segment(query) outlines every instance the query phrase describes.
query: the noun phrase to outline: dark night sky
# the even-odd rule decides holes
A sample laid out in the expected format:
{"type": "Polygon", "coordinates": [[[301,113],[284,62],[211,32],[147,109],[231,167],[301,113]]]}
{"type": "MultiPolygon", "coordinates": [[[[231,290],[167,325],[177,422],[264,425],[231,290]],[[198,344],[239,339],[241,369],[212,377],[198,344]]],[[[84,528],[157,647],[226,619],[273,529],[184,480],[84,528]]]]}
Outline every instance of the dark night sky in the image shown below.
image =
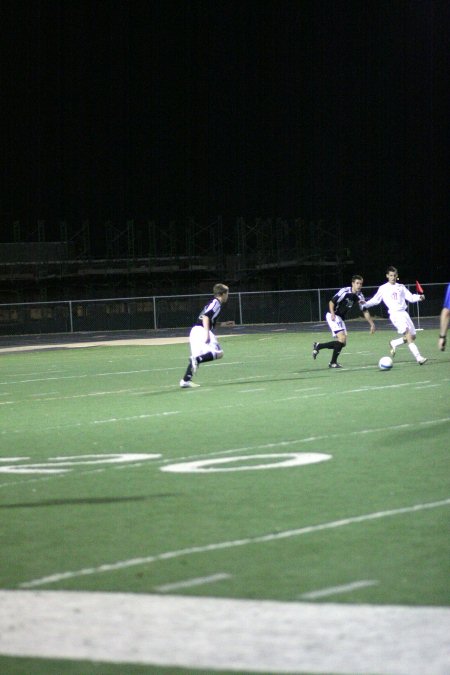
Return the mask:
{"type": "Polygon", "coordinates": [[[201,221],[220,215],[341,220],[346,239],[363,247],[367,257],[374,239],[383,239],[385,256],[406,237],[428,269],[440,266],[440,281],[445,275],[449,177],[446,145],[449,111],[446,105],[450,3],[427,0],[265,0],[250,2],[243,0],[103,0],[99,1],[5,0],[1,7],[2,147],[1,241],[9,240],[11,221],[20,220],[32,229],[38,217],[55,224],[61,217],[73,222],[155,218],[161,221],[193,215],[201,221]]]}

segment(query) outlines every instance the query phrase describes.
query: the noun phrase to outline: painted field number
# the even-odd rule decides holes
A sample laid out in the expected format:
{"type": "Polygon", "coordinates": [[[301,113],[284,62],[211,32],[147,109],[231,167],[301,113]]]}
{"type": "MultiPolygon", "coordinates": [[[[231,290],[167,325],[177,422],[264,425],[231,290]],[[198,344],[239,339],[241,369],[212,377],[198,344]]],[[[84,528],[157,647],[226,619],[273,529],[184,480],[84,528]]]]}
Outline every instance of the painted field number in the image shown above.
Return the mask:
{"type": "Polygon", "coordinates": [[[113,464],[124,464],[134,462],[145,461],[161,457],[161,454],[135,453],[120,453],[116,454],[91,454],[75,456],[50,457],[46,462],[27,464],[10,463],[13,462],[19,462],[30,459],[27,457],[22,457],[6,458],[0,459],[0,473],[25,474],[57,474],[66,473],[79,466],[113,464]],[[9,464],[3,465],[4,462],[9,464]]]}

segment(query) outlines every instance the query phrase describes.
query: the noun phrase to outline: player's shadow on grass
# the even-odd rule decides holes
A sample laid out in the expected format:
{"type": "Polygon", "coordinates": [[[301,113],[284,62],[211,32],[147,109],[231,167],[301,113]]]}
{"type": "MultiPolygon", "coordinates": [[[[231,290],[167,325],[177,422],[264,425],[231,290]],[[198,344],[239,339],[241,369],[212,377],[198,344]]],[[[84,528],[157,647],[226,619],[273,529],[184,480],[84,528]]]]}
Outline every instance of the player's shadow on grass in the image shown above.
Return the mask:
{"type": "Polygon", "coordinates": [[[47,507],[73,505],[86,505],[109,504],[144,501],[163,498],[180,496],[175,493],[162,493],[144,496],[120,497],[78,498],[45,500],[34,502],[24,502],[9,504],[0,504],[0,509],[27,508],[47,507]]]}
{"type": "MultiPolygon", "coordinates": [[[[268,383],[285,382],[306,382],[317,380],[315,378],[329,376],[329,369],[318,372],[312,369],[297,370],[294,376],[288,377],[267,377],[244,379],[238,379],[234,381],[221,382],[213,381],[208,382],[204,381],[197,382],[203,388],[218,388],[234,386],[251,385],[255,385],[268,383]],[[306,374],[314,374],[314,378],[303,379],[299,376],[306,374]]],[[[142,397],[169,395],[173,395],[175,389],[185,392],[190,390],[181,389],[177,383],[174,383],[173,387],[164,391],[152,391],[139,393],[137,396],[142,397]]]]}

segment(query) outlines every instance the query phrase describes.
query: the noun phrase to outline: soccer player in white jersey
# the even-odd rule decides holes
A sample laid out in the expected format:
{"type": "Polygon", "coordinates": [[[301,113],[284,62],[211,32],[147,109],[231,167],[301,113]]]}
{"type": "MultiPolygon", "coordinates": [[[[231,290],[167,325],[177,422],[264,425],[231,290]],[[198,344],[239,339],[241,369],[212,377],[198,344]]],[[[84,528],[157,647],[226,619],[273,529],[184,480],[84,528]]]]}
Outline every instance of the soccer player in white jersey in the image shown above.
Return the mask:
{"type": "Polygon", "coordinates": [[[407,302],[414,303],[424,300],[424,295],[414,294],[409,291],[403,284],[398,283],[398,271],[395,267],[391,266],[387,269],[386,276],[389,281],[379,287],[375,295],[361,306],[365,309],[375,306],[383,302],[387,306],[390,319],[397,331],[402,337],[389,341],[391,357],[394,357],[397,347],[407,343],[410,350],[419,365],[423,364],[428,360],[421,355],[417,346],[414,342],[416,338],[416,329],[407,310],[407,302]]]}
{"type": "MultiPolygon", "coordinates": [[[[340,353],[345,346],[347,341],[347,332],[344,319],[346,314],[356,302],[360,305],[360,309],[365,301],[364,295],[362,293],[363,277],[360,275],[353,275],[351,282],[351,286],[341,288],[329,301],[329,310],[326,315],[326,320],[335,339],[328,342],[314,342],[312,355],[315,360],[320,350],[325,349],[331,349],[334,350],[328,367],[334,369],[342,367],[337,360],[340,353]]],[[[375,325],[369,313],[366,309],[363,313],[370,326],[370,332],[374,333],[375,329],[375,325]]]]}
{"type": "Polygon", "coordinates": [[[223,351],[212,329],[214,328],[223,304],[227,302],[229,293],[229,287],[218,282],[213,288],[214,297],[208,302],[200,313],[196,323],[191,329],[189,338],[191,351],[191,356],[184,376],[180,382],[180,387],[185,388],[198,387],[199,385],[191,381],[201,363],[212,361],[223,357],[223,351]]]}

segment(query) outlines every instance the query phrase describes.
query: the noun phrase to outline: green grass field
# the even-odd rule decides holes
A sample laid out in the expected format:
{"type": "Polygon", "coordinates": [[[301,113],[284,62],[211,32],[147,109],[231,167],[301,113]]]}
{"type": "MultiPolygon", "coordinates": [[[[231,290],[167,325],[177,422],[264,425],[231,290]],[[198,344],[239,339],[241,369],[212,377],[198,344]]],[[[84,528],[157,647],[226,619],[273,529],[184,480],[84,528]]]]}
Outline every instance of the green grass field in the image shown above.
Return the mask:
{"type": "MultiPolygon", "coordinates": [[[[322,351],[314,362],[310,353],[313,339],[329,339],[325,330],[317,333],[275,331],[243,334],[221,338],[225,358],[200,367],[194,379],[201,387],[184,391],[177,386],[187,364],[188,344],[109,346],[0,354],[0,432],[1,598],[8,603],[0,629],[0,672],[10,675],[162,673],[246,672],[411,673],[408,658],[417,662],[417,673],[449,673],[444,644],[435,664],[429,661],[430,648],[411,632],[411,644],[403,653],[355,663],[354,658],[364,639],[333,662],[333,644],[324,627],[314,638],[330,659],[283,660],[289,650],[282,641],[291,628],[268,614],[269,638],[242,661],[238,650],[229,657],[225,643],[214,646],[219,658],[207,654],[208,632],[225,620],[251,643],[251,616],[243,628],[232,622],[249,609],[323,612],[355,611],[359,608],[415,611],[423,631],[427,624],[419,610],[439,612],[439,625],[449,628],[449,408],[450,352],[437,351],[437,330],[420,331],[417,344],[430,361],[418,367],[406,346],[398,350],[393,370],[381,373],[376,365],[393,333],[352,331],[341,359],[344,369],[334,372],[327,367],[331,352],[322,351]],[[134,608],[138,629],[122,610],[129,596],[133,601],[158,602],[156,613],[169,612],[168,623],[158,628],[167,638],[169,655],[159,643],[149,657],[139,651],[147,638],[139,634],[147,616],[134,608]],[[189,658],[171,642],[182,620],[184,604],[171,606],[170,602],[197,602],[189,611],[180,644],[192,643],[189,658]],[[112,615],[116,618],[103,651],[89,650],[112,615]],[[82,646],[70,643],[88,624],[90,631],[82,646]],[[68,610],[72,596],[95,606],[68,610]],[[118,602],[96,615],[95,600],[118,602]],[[44,614],[48,597],[57,603],[50,619],[44,614]],[[118,656],[114,652],[118,634],[126,643],[118,656]],[[206,627],[199,618],[207,606],[206,627]],[[73,623],[78,611],[85,625],[73,623]],[[429,665],[418,663],[417,649],[429,665]]],[[[370,634],[370,652],[377,652],[383,639],[370,634]]],[[[157,631],[151,618],[148,627],[157,631]]]]}

